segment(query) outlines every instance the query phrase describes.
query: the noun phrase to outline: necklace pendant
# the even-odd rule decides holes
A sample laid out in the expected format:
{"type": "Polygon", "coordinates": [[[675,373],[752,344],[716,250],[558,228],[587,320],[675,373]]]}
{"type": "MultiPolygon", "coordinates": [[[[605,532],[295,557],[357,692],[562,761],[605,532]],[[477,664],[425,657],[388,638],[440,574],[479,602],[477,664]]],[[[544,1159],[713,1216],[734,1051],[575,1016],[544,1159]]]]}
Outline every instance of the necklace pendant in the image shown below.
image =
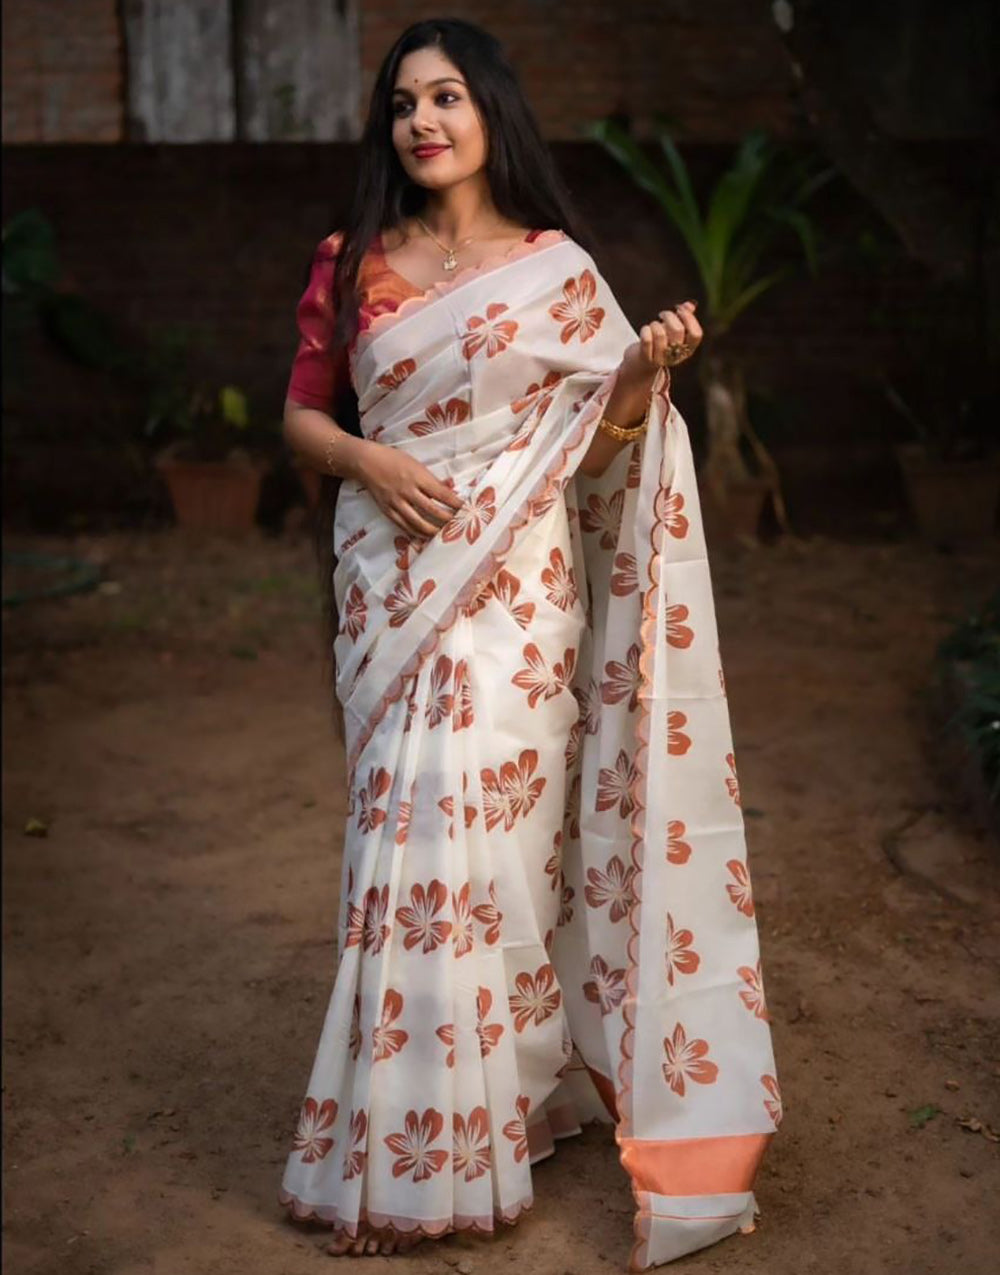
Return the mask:
{"type": "Polygon", "coordinates": [[[448,252],[443,262],[443,269],[450,272],[455,270],[459,264],[453,250],[448,252]]]}

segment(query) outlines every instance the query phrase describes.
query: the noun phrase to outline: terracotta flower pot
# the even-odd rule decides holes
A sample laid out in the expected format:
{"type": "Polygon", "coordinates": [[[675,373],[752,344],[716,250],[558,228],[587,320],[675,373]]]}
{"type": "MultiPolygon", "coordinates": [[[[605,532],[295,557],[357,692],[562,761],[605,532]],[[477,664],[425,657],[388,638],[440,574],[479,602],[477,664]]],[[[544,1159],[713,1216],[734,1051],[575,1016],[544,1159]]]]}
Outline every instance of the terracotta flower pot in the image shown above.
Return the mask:
{"type": "Polygon", "coordinates": [[[700,484],[706,536],[710,541],[721,544],[754,541],[758,539],[761,518],[771,490],[770,482],[763,478],[755,477],[731,483],[726,487],[724,504],[719,501],[709,483],[700,484]]]}
{"type": "Polygon", "coordinates": [[[190,530],[231,534],[245,534],[254,527],[262,477],[270,465],[244,457],[211,462],[185,459],[168,451],[157,457],[156,466],[163,474],[169,490],[178,525],[190,530]]]}
{"type": "Polygon", "coordinates": [[[934,542],[966,542],[986,539],[993,533],[1000,501],[1000,454],[983,459],[944,462],[931,454],[919,443],[898,444],[895,449],[910,505],[922,534],[934,542]]]}

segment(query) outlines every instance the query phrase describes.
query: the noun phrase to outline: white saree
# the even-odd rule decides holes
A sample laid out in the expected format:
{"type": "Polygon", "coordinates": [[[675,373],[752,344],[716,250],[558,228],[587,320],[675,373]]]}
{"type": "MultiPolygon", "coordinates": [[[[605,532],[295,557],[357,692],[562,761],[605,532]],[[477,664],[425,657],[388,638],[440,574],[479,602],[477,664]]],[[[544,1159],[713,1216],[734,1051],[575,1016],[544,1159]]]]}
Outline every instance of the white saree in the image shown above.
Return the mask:
{"type": "Polygon", "coordinates": [[[295,1218],[318,1218],[353,1236],[363,1226],[432,1235],[514,1221],[533,1202],[530,1165],[589,1118],[611,1119],[637,1204],[630,1269],[642,1271],[754,1226],[756,1171],[781,1115],[710,580],[689,439],[662,372],[654,386],[648,432],[595,480],[578,473],[627,347],[638,338],[590,257],[561,231],[550,231],[379,316],[350,352],[364,436],[409,451],[464,498],[464,507],[431,539],[406,538],[359,483],[342,483],[333,534],[341,628],[336,640],[337,694],[344,709],[350,786],[339,926],[340,963],[279,1197],[295,1218]]]}

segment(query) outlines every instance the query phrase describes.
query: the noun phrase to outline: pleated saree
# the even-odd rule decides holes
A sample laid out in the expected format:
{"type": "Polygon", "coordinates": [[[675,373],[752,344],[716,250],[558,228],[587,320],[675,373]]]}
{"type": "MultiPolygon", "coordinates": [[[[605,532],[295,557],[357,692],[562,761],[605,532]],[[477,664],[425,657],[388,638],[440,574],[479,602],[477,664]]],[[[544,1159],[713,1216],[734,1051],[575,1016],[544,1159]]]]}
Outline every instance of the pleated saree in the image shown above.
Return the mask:
{"type": "MultiPolygon", "coordinates": [[[[337,693],[344,710],[349,791],[338,933],[340,964],[279,1195],[294,1217],[320,1219],[353,1236],[361,1226],[433,1235],[515,1221],[532,1203],[531,1164],[593,1117],[611,1121],[637,1204],[630,1269],[656,1266],[754,1225],[754,1176],[781,1114],[709,572],[688,434],[661,372],[652,391],[649,431],[596,479],[578,472],[634,332],[590,256],[561,231],[545,231],[446,282],[374,309],[348,358],[364,437],[409,451],[456,491],[465,504],[433,538],[408,538],[358,482],[342,483],[334,525],[337,693]]],[[[323,355],[324,339],[303,326],[302,352],[323,355]]]]}

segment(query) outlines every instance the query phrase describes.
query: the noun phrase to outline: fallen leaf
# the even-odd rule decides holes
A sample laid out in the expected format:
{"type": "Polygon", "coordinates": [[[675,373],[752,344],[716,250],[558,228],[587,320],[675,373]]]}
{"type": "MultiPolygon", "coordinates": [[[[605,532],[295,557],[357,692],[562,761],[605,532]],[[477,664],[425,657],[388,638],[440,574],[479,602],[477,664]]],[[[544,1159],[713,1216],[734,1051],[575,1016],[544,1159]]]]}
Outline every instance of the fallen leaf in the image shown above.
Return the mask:
{"type": "Polygon", "coordinates": [[[48,824],[41,820],[33,817],[27,820],[24,829],[25,835],[39,837],[46,837],[48,833],[48,824]]]}
{"type": "Polygon", "coordinates": [[[908,1111],[910,1122],[912,1127],[917,1128],[923,1127],[926,1123],[940,1113],[941,1109],[934,1104],[925,1104],[925,1105],[908,1111]]]}

